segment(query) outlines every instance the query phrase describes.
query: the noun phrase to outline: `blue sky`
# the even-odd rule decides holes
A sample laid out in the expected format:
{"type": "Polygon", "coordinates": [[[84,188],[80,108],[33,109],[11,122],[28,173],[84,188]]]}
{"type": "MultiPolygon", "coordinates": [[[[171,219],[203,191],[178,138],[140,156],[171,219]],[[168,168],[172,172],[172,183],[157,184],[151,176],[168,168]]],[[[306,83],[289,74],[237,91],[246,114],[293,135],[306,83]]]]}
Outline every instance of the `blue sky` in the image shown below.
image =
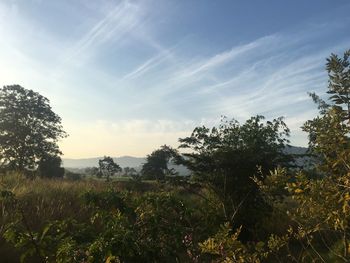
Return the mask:
{"type": "Polygon", "coordinates": [[[324,95],[327,85],[327,75],[325,69],[325,60],[332,52],[340,54],[350,47],[350,0],[242,1],[191,1],[159,0],[125,1],[103,0],[98,1],[68,0],[0,0],[0,85],[18,84],[39,92],[50,99],[54,111],[62,117],[64,126],[70,136],[59,143],[66,157],[78,158],[106,155],[118,156],[123,155],[143,156],[163,144],[177,146],[177,139],[189,135],[195,126],[204,124],[210,126],[217,124],[222,114],[243,121],[253,115],[262,114],[269,119],[284,115],[292,133],[292,144],[306,146],[308,137],[301,131],[300,126],[317,113],[306,92],[314,91],[324,95]]]}

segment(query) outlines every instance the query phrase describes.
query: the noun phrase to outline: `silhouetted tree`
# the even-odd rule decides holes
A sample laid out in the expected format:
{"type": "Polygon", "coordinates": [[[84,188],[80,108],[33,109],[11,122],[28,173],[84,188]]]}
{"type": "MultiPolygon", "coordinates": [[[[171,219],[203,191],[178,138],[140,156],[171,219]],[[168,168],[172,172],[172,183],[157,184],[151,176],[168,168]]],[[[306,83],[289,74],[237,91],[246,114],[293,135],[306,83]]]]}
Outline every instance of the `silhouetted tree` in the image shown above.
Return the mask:
{"type": "Polygon", "coordinates": [[[152,180],[156,179],[157,181],[165,179],[165,175],[174,173],[173,169],[169,169],[168,166],[169,161],[173,158],[174,158],[178,155],[176,150],[167,145],[163,145],[160,149],[154,151],[149,155],[147,155],[146,161],[147,162],[143,164],[141,172],[143,178],[152,180]]]}
{"type": "Polygon", "coordinates": [[[52,110],[48,99],[36,92],[24,88],[18,85],[11,85],[0,88],[0,163],[6,166],[14,169],[23,170],[27,168],[33,169],[41,161],[49,156],[57,156],[61,154],[57,142],[61,138],[65,137],[66,135],[61,126],[61,118],[56,114],[52,110]]]}
{"type": "Polygon", "coordinates": [[[110,156],[105,156],[103,159],[99,160],[99,169],[102,176],[106,177],[106,180],[109,181],[111,176],[113,176],[115,173],[120,172],[122,171],[121,167],[116,163],[114,162],[113,158],[109,157],[110,156]]]}
{"type": "Polygon", "coordinates": [[[57,178],[62,178],[64,175],[65,171],[63,167],[61,167],[62,159],[58,156],[53,156],[49,155],[40,159],[37,170],[40,177],[57,178]]]}

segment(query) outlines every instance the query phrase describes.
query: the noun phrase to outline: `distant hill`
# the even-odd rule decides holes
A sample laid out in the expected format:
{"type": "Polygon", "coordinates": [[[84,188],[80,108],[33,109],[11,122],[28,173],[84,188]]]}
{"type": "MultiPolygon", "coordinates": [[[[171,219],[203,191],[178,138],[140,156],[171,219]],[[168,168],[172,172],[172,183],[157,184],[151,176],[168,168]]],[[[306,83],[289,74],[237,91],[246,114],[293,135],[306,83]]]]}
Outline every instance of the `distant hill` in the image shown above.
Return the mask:
{"type": "Polygon", "coordinates": [[[286,153],[291,154],[306,154],[308,149],[309,148],[304,147],[292,146],[288,147],[286,147],[286,153]]]}
{"type": "Polygon", "coordinates": [[[286,147],[285,151],[286,153],[294,155],[294,157],[296,157],[294,163],[297,167],[302,168],[302,167],[305,168],[309,169],[314,167],[314,162],[315,164],[316,159],[312,157],[307,155],[308,153],[308,148],[304,147],[298,147],[292,146],[290,147],[286,147]],[[300,155],[299,157],[296,156],[300,155]]]}
{"type": "MultiPolygon", "coordinates": [[[[66,168],[80,169],[82,168],[98,166],[98,161],[104,157],[94,157],[96,158],[73,159],[63,158],[63,166],[66,168]]],[[[123,156],[121,157],[113,157],[114,161],[122,167],[122,168],[127,167],[131,167],[135,168],[140,171],[142,164],[146,162],[146,158],[141,157],[123,156]]],[[[296,147],[292,146],[286,148],[286,152],[290,154],[305,154],[308,148],[302,147],[296,147]]],[[[169,168],[173,168],[181,174],[184,175],[190,174],[187,168],[183,166],[174,165],[170,165],[169,168]]],[[[297,161],[298,165],[304,163],[307,158],[302,158],[297,161]]]]}
{"type": "MultiPolygon", "coordinates": [[[[74,172],[81,172],[80,168],[81,169],[88,167],[98,167],[98,161],[104,157],[95,157],[95,158],[73,159],[64,158],[62,159],[63,163],[63,167],[64,167],[74,172]]],[[[146,161],[146,158],[138,157],[127,156],[123,156],[121,157],[113,157],[114,161],[118,164],[123,168],[127,167],[131,167],[136,168],[137,171],[140,171],[142,166],[146,161]]],[[[174,169],[181,175],[187,175],[189,174],[189,170],[185,167],[181,165],[176,165],[170,164],[169,167],[174,169]]]]}
{"type": "MultiPolygon", "coordinates": [[[[74,159],[63,158],[62,160],[63,162],[63,166],[67,168],[76,168],[97,167],[98,165],[98,161],[104,157],[96,157],[94,158],[74,159]]],[[[135,157],[127,156],[124,156],[120,157],[113,157],[114,161],[122,167],[122,168],[127,167],[138,167],[145,163],[146,159],[147,158],[135,157]]]]}

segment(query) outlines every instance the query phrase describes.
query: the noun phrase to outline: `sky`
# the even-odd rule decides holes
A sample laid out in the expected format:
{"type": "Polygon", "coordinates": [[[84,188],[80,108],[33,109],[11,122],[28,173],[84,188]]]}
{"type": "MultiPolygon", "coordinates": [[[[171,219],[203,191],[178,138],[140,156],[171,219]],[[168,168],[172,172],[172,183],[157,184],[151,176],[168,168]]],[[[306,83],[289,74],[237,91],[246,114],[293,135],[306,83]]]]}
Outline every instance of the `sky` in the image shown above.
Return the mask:
{"type": "Polygon", "coordinates": [[[323,96],[327,89],[326,58],[332,53],[341,54],[350,47],[350,0],[267,0],[219,0],[143,0],[138,1],[96,0],[0,0],[0,86],[16,84],[36,91],[48,98],[54,111],[62,118],[63,125],[69,136],[59,142],[64,158],[86,158],[106,155],[115,156],[129,155],[142,157],[164,144],[177,147],[179,138],[188,137],[196,126],[203,125],[211,127],[218,124],[222,115],[243,122],[252,116],[259,114],[271,119],[282,116],[291,130],[291,145],[307,146],[307,136],[300,128],[305,121],[314,117],[318,113],[307,93],[313,91],[323,96]]]}

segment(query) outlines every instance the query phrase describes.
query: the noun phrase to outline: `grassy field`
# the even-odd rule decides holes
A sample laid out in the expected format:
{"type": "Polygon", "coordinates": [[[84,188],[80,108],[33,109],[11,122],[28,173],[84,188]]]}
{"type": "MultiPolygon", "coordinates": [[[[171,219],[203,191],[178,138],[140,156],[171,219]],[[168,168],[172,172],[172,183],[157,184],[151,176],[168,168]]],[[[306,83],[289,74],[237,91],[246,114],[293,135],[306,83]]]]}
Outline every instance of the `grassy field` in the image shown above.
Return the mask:
{"type": "MultiPolygon", "coordinates": [[[[170,236],[166,238],[170,240],[174,237],[166,232],[172,230],[173,225],[175,229],[180,217],[180,210],[185,206],[196,212],[191,214],[190,224],[196,224],[195,221],[203,221],[209,226],[212,219],[203,219],[203,215],[208,214],[208,208],[202,209],[202,200],[196,195],[182,188],[164,183],[158,183],[154,181],[137,182],[124,178],[116,178],[109,182],[93,179],[85,179],[74,181],[63,179],[45,179],[41,178],[29,179],[19,174],[13,173],[0,176],[0,187],[1,193],[9,191],[13,193],[21,208],[20,212],[24,217],[25,222],[30,230],[25,232],[41,233],[47,224],[51,222],[64,221],[68,219],[91,226],[91,220],[94,216],[102,211],[86,204],[86,193],[95,195],[102,194],[102,201],[96,201],[102,203],[108,203],[110,196],[105,199],[103,195],[109,192],[119,193],[125,203],[131,211],[126,217],[131,221],[127,223],[127,227],[142,223],[141,235],[150,230],[150,235],[170,236]],[[163,219],[164,229],[157,233],[163,223],[158,221],[163,219]],[[134,214],[140,214],[134,219],[134,214]],[[167,220],[163,218],[170,216],[167,220]]],[[[1,237],[0,242],[0,253],[2,262],[19,262],[20,254],[26,251],[24,247],[15,248],[1,237]]],[[[16,210],[8,206],[2,199],[0,205],[0,235],[3,236],[9,223],[16,222],[14,214],[16,210]]],[[[28,258],[26,262],[38,262],[34,255],[33,259],[28,258]]],[[[189,227],[178,226],[184,231],[189,227]]],[[[157,240],[160,246],[164,245],[161,240],[157,240]]],[[[181,244],[181,238],[180,239],[176,242],[181,244]]],[[[186,251],[182,247],[180,251],[186,251]]],[[[177,252],[179,256],[183,252],[177,252]]],[[[109,212],[114,213],[112,208],[109,212]]],[[[111,196],[113,202],[115,197],[111,196]]]]}
{"type": "MultiPolygon", "coordinates": [[[[74,181],[42,179],[38,178],[33,180],[26,178],[19,174],[11,173],[13,174],[4,175],[0,177],[0,184],[1,190],[11,191],[22,204],[30,228],[34,231],[41,229],[47,222],[55,220],[60,220],[68,218],[73,218],[80,221],[85,220],[89,217],[89,213],[79,197],[85,192],[90,190],[97,191],[102,191],[110,187],[120,187],[117,185],[108,185],[104,182],[100,182],[96,180],[88,180],[74,181]]],[[[2,239],[0,241],[0,252],[3,262],[18,262],[19,258],[19,253],[11,247],[2,239]]],[[[12,220],[12,216],[5,208],[3,203],[1,203],[1,212],[0,216],[1,222],[1,237],[6,229],[3,227],[12,220]]]]}
{"type": "Polygon", "coordinates": [[[275,209],[262,216],[255,229],[255,240],[244,243],[235,239],[232,229],[224,235],[226,219],[223,215],[222,205],[215,195],[206,188],[193,185],[189,188],[168,182],[121,180],[115,178],[109,182],[88,178],[77,180],[36,178],[30,179],[16,173],[0,175],[0,262],[14,263],[20,261],[22,256],[26,255],[25,262],[57,262],[61,263],[76,262],[203,262],[223,262],[213,260],[220,256],[223,260],[228,255],[234,257],[241,254],[245,258],[254,260],[240,262],[256,262],[255,256],[265,259],[261,262],[286,262],[290,253],[298,258],[295,262],[305,258],[304,262],[321,256],[329,262],[342,262],[332,258],[333,251],[341,251],[343,247],[339,241],[339,234],[328,231],[326,237],[332,245],[332,253],[323,246],[319,235],[314,236],[313,247],[304,245],[309,241],[296,236],[286,237],[291,226],[296,226],[287,212],[298,208],[294,199],[286,198],[283,202],[277,201],[275,209]],[[276,244],[277,250],[270,249],[267,244],[276,244]],[[262,251],[269,251],[269,258],[264,257],[262,251]]]}

